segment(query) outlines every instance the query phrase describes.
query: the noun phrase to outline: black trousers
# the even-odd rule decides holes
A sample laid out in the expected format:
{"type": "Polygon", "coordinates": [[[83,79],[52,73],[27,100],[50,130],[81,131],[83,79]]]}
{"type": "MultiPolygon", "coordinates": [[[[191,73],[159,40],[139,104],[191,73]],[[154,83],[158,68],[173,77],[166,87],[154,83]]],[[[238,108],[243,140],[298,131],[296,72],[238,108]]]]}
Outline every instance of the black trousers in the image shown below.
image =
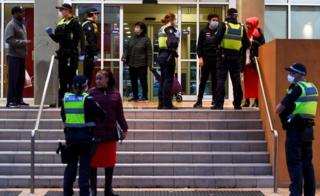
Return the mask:
{"type": "Polygon", "coordinates": [[[23,92],[25,80],[25,58],[21,58],[12,56],[7,56],[8,66],[8,88],[7,103],[14,103],[18,104],[22,102],[23,102],[23,92]]]}
{"type": "Polygon", "coordinates": [[[286,138],[286,156],[287,166],[291,182],[289,189],[290,189],[290,196],[302,196],[303,191],[305,196],[315,196],[316,185],[315,181],[314,170],[312,161],[313,155],[312,149],[313,131],[313,127],[307,126],[298,128],[300,127],[295,126],[295,128],[288,128],[286,138]]]}
{"type": "Polygon", "coordinates": [[[84,62],[84,76],[86,76],[88,80],[88,86],[90,87],[92,83],[93,73],[95,65],[94,57],[89,55],[86,55],[83,64],[84,62]]]}
{"type": "Polygon", "coordinates": [[[132,86],[133,96],[135,98],[139,98],[138,89],[138,81],[139,79],[142,87],[142,96],[146,98],[148,98],[148,92],[147,75],[148,67],[146,66],[144,67],[129,67],[129,72],[132,86]]]}
{"type": "Polygon", "coordinates": [[[173,54],[167,51],[163,51],[159,53],[158,62],[161,72],[161,77],[158,94],[159,100],[159,106],[164,107],[169,107],[169,108],[173,106],[172,102],[173,98],[172,89],[174,79],[175,67],[176,66],[175,62],[175,58],[173,54]]]}
{"type": "Polygon", "coordinates": [[[217,57],[213,56],[214,57],[204,57],[204,64],[201,68],[201,75],[199,89],[198,98],[198,102],[201,102],[203,98],[203,95],[205,90],[206,84],[209,78],[210,73],[211,75],[211,83],[212,97],[212,101],[216,100],[215,99],[217,82],[216,75],[216,71],[217,57]]]}
{"type": "Polygon", "coordinates": [[[61,105],[64,94],[72,90],[72,85],[73,79],[76,75],[76,72],[78,68],[78,54],[74,52],[65,51],[60,51],[58,52],[58,56],[59,64],[58,62],[59,72],[59,81],[60,85],[59,92],[59,105],[61,105]]]}
{"type": "MultiPolygon", "coordinates": [[[[105,170],[105,189],[104,191],[106,196],[107,194],[112,192],[112,184],[113,174],[114,168],[113,167],[111,168],[104,168],[105,170]]],[[[97,190],[97,168],[91,168],[90,178],[90,182],[91,190],[96,192],[97,190]]]]}
{"type": "Polygon", "coordinates": [[[71,144],[72,142],[72,151],[71,149],[72,154],[69,158],[68,161],[64,174],[64,187],[63,185],[64,192],[64,196],[72,196],[74,192],[73,191],[73,185],[76,179],[78,167],[78,162],[79,164],[79,178],[78,182],[80,190],[80,196],[89,196],[90,192],[89,188],[90,170],[91,157],[92,145],[89,143],[81,143],[70,141],[67,140],[67,145],[71,144]]]}
{"type": "Polygon", "coordinates": [[[230,75],[233,87],[233,92],[234,98],[233,105],[236,106],[240,106],[243,97],[243,93],[241,85],[240,73],[241,69],[240,60],[240,56],[228,56],[218,60],[217,67],[217,86],[216,99],[215,104],[218,106],[222,106],[224,105],[225,93],[225,84],[227,77],[229,71],[230,75]]]}

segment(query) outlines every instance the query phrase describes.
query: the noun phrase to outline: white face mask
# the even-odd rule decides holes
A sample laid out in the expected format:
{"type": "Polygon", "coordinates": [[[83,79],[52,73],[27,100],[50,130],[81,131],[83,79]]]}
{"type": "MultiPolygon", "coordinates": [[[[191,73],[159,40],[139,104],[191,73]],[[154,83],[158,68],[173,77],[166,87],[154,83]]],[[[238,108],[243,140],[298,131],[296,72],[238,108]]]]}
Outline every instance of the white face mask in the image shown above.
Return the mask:
{"type": "Polygon", "coordinates": [[[216,30],[218,28],[219,22],[215,21],[211,21],[213,22],[210,22],[210,28],[214,30],[216,30]]]}
{"type": "Polygon", "coordinates": [[[295,81],[295,77],[293,77],[293,76],[289,74],[288,76],[288,80],[290,84],[293,84],[295,81]]]}
{"type": "Polygon", "coordinates": [[[62,12],[59,11],[58,13],[58,17],[61,18],[63,17],[62,12]]]}

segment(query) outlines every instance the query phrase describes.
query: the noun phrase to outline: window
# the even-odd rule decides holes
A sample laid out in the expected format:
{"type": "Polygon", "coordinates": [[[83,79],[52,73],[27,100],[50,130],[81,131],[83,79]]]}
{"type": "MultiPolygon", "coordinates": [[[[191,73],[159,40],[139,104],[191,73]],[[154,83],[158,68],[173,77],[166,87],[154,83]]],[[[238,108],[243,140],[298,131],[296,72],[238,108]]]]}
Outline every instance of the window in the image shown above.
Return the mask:
{"type": "Polygon", "coordinates": [[[265,13],[265,35],[266,41],[270,41],[274,39],[285,38],[287,38],[287,27],[288,29],[287,22],[287,7],[285,6],[266,6],[265,13]]]}

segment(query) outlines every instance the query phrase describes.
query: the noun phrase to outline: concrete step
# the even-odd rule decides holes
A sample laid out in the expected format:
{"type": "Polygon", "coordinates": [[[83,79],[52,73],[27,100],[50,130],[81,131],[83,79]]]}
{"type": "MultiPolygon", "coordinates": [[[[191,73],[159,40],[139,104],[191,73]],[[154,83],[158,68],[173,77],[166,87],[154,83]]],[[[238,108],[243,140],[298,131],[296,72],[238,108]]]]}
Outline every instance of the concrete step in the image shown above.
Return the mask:
{"type": "MultiPolygon", "coordinates": [[[[236,141],[228,140],[126,140],[122,143],[118,143],[118,151],[178,151],[201,151],[205,152],[218,151],[233,151],[231,152],[240,151],[267,151],[267,142],[263,140],[234,140],[236,141]]],[[[0,151],[18,151],[29,150],[31,149],[30,140],[0,140],[0,151]]],[[[58,140],[36,140],[35,143],[36,150],[47,151],[55,151],[58,145],[58,140]]],[[[66,141],[60,141],[64,143],[66,141]]]]}
{"type": "MultiPolygon", "coordinates": [[[[169,163],[156,164],[152,163],[141,163],[137,164],[116,164],[115,175],[127,175],[141,176],[145,175],[174,176],[184,175],[188,176],[193,175],[199,176],[200,175],[206,176],[211,175],[268,175],[272,172],[271,164],[266,163],[262,164],[258,163],[250,164],[209,164],[211,163],[200,164],[188,163],[190,164],[182,163],[179,164],[169,163]]],[[[5,164],[0,164],[0,175],[30,175],[30,163],[26,163],[16,164],[9,163],[5,164]]],[[[36,175],[63,175],[65,164],[37,164],[35,169],[36,175]]],[[[99,175],[104,175],[104,171],[102,169],[98,171],[99,175]]]]}
{"type": "MultiPolygon", "coordinates": [[[[254,175],[220,176],[155,176],[119,176],[115,175],[113,183],[114,187],[137,188],[143,187],[146,188],[165,188],[169,187],[178,188],[185,188],[189,187],[194,188],[261,188],[272,187],[273,177],[269,175],[264,175],[258,176],[254,175]]],[[[0,176],[0,188],[24,188],[29,187],[30,183],[30,175],[17,175],[15,176],[0,176]]],[[[36,182],[35,180],[36,187],[41,188],[61,188],[63,181],[63,176],[36,176],[36,182]]],[[[98,182],[100,187],[102,187],[104,182],[103,180],[103,176],[98,176],[98,182]]]]}
{"type": "MultiPolygon", "coordinates": [[[[204,109],[185,109],[173,110],[169,111],[167,110],[145,109],[125,109],[124,111],[126,118],[131,119],[259,119],[259,109],[245,109],[241,111],[233,110],[220,110],[220,111],[204,109]]],[[[0,118],[17,119],[33,119],[37,118],[37,114],[38,110],[36,109],[0,109],[0,118]]],[[[60,109],[44,109],[42,116],[43,119],[53,119],[60,118],[60,109]]]]}
{"type": "MultiPolygon", "coordinates": [[[[117,162],[120,163],[269,163],[269,152],[200,152],[202,151],[196,152],[168,151],[168,152],[163,151],[159,152],[137,151],[124,151],[120,152],[117,152],[117,162]]],[[[30,162],[30,151],[0,151],[0,163],[23,163],[30,162]]],[[[37,151],[35,158],[36,163],[60,163],[60,158],[55,152],[51,152],[37,151]]]]}
{"type": "MultiPolygon", "coordinates": [[[[245,130],[213,130],[215,129],[207,130],[164,130],[156,129],[158,130],[150,129],[130,129],[127,138],[129,140],[150,140],[154,139],[163,140],[222,140],[264,140],[265,138],[264,131],[259,129],[245,130]]],[[[0,129],[0,140],[30,140],[30,129],[0,129]]],[[[62,129],[43,129],[36,133],[36,140],[50,140],[57,139],[63,140],[65,136],[62,129]]]]}
{"type": "MultiPolygon", "coordinates": [[[[145,119],[127,119],[129,129],[177,129],[181,130],[190,129],[194,130],[195,129],[262,129],[262,123],[261,119],[150,119],[146,121],[145,119]]],[[[33,129],[35,125],[35,119],[0,119],[0,129],[33,129]]],[[[60,119],[42,119],[40,123],[40,129],[63,129],[63,124],[60,119]]]]}

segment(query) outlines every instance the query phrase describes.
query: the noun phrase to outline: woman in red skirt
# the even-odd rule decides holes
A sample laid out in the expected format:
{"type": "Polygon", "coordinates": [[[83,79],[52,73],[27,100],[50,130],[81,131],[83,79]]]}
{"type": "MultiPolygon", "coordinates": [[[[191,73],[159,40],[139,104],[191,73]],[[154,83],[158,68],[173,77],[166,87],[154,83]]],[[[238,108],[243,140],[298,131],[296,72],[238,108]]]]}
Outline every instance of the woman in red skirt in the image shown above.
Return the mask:
{"type": "Polygon", "coordinates": [[[254,98],[254,102],[251,107],[258,107],[258,89],[259,79],[257,71],[255,62],[254,57],[258,57],[258,51],[259,47],[265,43],[265,39],[262,30],[258,27],[259,23],[259,19],[256,17],[246,18],[247,35],[250,40],[251,44],[251,48],[246,53],[246,62],[244,68],[244,87],[245,91],[244,95],[245,99],[245,103],[242,107],[249,107],[250,105],[250,98],[254,98]]]}
{"type": "Polygon", "coordinates": [[[113,172],[116,161],[116,153],[117,139],[116,128],[118,123],[124,132],[124,137],[127,135],[128,127],[127,123],[125,119],[123,111],[122,100],[119,92],[114,88],[115,80],[111,71],[102,70],[97,73],[96,78],[96,87],[89,91],[93,98],[100,106],[104,110],[106,114],[104,121],[97,121],[94,131],[96,138],[99,143],[96,148],[91,163],[91,179],[90,177],[91,184],[92,196],[95,196],[97,193],[97,168],[105,168],[105,196],[116,196],[112,190],[112,182],[113,172]]]}

